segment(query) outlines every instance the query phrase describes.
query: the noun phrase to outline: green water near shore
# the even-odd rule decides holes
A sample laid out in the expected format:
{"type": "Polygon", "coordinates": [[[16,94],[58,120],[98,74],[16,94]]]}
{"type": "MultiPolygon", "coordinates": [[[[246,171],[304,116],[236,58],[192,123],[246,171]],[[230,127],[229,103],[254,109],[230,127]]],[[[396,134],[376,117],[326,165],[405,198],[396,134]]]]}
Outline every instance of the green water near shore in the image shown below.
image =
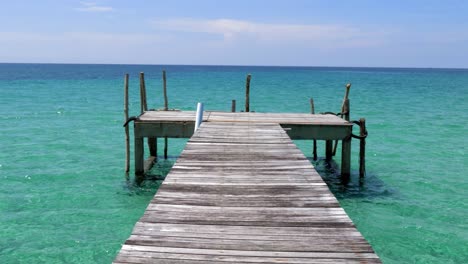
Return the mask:
{"type": "MultiPolygon", "coordinates": [[[[339,110],[346,82],[351,82],[351,119],[366,118],[369,132],[367,143],[367,178],[359,182],[357,156],[358,142],[353,142],[352,180],[348,185],[341,184],[336,169],[328,167],[321,159],[314,164],[358,228],[385,263],[464,263],[468,258],[466,247],[468,240],[466,191],[468,187],[466,176],[468,161],[466,157],[468,108],[468,70],[349,68],[167,66],[170,108],[194,110],[197,102],[205,102],[205,109],[230,111],[231,99],[237,99],[239,107],[243,104],[245,74],[252,73],[251,108],[259,112],[309,112],[308,97],[314,97],[317,112],[339,110]]],[[[125,181],[123,170],[124,157],[123,114],[123,73],[131,73],[131,115],[138,114],[138,72],[146,72],[150,109],[163,106],[160,73],[162,66],[95,65],[0,64],[0,132],[0,263],[107,263],[111,262],[156,191],[159,182],[150,182],[142,187],[135,187],[125,181]]],[[[185,140],[170,139],[169,160],[158,165],[166,172],[184,146],[185,140]]],[[[295,141],[306,155],[311,156],[311,141],[295,141]]],[[[323,155],[323,143],[319,141],[319,155],[323,155]]]]}

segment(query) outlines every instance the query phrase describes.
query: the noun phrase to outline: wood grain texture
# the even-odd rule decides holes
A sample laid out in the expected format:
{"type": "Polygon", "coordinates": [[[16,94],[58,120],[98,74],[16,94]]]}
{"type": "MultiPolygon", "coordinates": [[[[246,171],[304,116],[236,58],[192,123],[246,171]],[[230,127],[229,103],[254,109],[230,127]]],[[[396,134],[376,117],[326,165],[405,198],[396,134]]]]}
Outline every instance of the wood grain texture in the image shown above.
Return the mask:
{"type": "Polygon", "coordinates": [[[359,232],[309,161],[294,144],[280,125],[271,123],[204,122],[190,140],[140,220],[136,224],[131,235],[123,246],[114,263],[380,263],[379,258],[359,232]]]}

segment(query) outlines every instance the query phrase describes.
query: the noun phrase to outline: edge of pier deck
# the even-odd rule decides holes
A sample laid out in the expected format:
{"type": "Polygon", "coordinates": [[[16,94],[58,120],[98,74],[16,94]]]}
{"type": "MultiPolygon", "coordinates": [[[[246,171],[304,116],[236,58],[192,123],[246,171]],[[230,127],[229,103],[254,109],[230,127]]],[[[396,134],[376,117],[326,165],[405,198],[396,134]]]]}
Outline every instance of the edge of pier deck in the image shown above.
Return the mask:
{"type": "MultiPolygon", "coordinates": [[[[336,139],[341,140],[350,136],[352,129],[352,123],[333,115],[294,113],[268,113],[246,112],[229,112],[207,111],[203,113],[203,122],[240,122],[263,123],[277,123],[287,130],[288,135],[293,139],[308,139],[329,140],[336,139]]],[[[135,135],[139,137],[149,137],[153,136],[162,137],[189,138],[193,135],[196,111],[145,111],[135,122],[135,135]]]]}

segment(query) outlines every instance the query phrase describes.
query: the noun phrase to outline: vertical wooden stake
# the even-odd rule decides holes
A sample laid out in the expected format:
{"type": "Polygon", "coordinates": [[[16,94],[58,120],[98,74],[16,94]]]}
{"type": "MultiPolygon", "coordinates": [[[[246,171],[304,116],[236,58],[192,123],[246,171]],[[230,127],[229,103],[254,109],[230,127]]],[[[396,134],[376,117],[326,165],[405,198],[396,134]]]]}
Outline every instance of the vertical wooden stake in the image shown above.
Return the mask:
{"type": "Polygon", "coordinates": [[[232,112],[236,112],[236,100],[232,100],[231,111],[232,112]]]}
{"type": "Polygon", "coordinates": [[[162,73],[163,75],[163,86],[164,102],[164,111],[167,111],[168,109],[168,101],[166,85],[166,72],[164,69],[162,73]]]}
{"type": "Polygon", "coordinates": [[[348,83],[346,86],[345,94],[344,98],[345,99],[343,100],[348,99],[351,85],[351,83],[348,83]]]}
{"type": "MultiPolygon", "coordinates": [[[[317,159],[317,140],[314,139],[313,142],[313,160],[316,161],[317,159]]],[[[313,98],[310,98],[311,114],[315,114],[315,108],[313,98]]]]}
{"type": "Polygon", "coordinates": [[[168,137],[165,137],[164,140],[164,159],[167,160],[168,156],[168,137]]]}
{"type": "MultiPolygon", "coordinates": [[[[342,154],[341,171],[341,175],[342,179],[345,183],[349,182],[351,171],[351,137],[349,137],[342,140],[342,154]]],[[[342,115],[342,119],[343,115],[348,122],[350,117],[349,110],[349,102],[348,98],[351,85],[349,82],[346,86],[346,90],[345,95],[343,101],[341,112],[346,114],[342,115]]],[[[335,149],[338,142],[337,140],[336,142],[335,149]]]]}
{"type": "MultiPolygon", "coordinates": [[[[350,117],[349,112],[349,102],[348,99],[351,85],[349,82],[346,86],[345,93],[341,108],[341,118],[345,117],[345,118],[347,121],[351,120],[348,118],[350,117]],[[342,114],[346,112],[345,108],[345,104],[348,103],[347,119],[346,119],[346,115],[344,115],[342,114]],[[346,102],[347,100],[348,102],[346,102]]],[[[336,140],[335,143],[333,150],[333,156],[337,155],[336,154],[337,147],[338,143],[338,140],[336,140]]]]}
{"type": "Polygon", "coordinates": [[[313,98],[310,98],[310,104],[311,110],[311,114],[315,114],[315,109],[314,102],[313,98]]]}
{"type": "Polygon", "coordinates": [[[360,136],[363,137],[360,141],[360,149],[359,164],[360,162],[359,170],[360,176],[361,178],[365,176],[366,172],[365,167],[365,151],[366,139],[364,138],[367,134],[366,126],[366,122],[365,118],[361,118],[359,122],[360,122],[360,136]]]}
{"type": "MultiPolygon", "coordinates": [[[[164,69],[162,73],[163,75],[163,87],[164,105],[164,111],[168,111],[168,106],[167,87],[167,83],[166,72],[164,69]]],[[[168,136],[164,137],[164,159],[167,160],[168,144],[168,136]]]]}
{"type": "Polygon", "coordinates": [[[248,74],[246,80],[246,91],[245,108],[245,112],[250,112],[250,86],[251,76],[252,75],[248,74]]]}
{"type": "MultiPolygon", "coordinates": [[[[146,88],[145,81],[144,72],[140,72],[140,89],[141,109],[141,114],[143,114],[146,110],[147,112],[147,103],[146,88]]],[[[156,139],[157,138],[148,138],[147,142],[150,154],[150,156],[157,156],[156,139]]]]}
{"type": "Polygon", "coordinates": [[[155,137],[148,137],[148,146],[150,154],[150,156],[158,157],[157,156],[157,138],[155,137]]]}
{"type": "Polygon", "coordinates": [[[341,171],[341,175],[342,179],[346,182],[349,180],[351,171],[351,162],[350,164],[351,158],[351,136],[349,136],[349,137],[342,140],[342,154],[341,171]]]}
{"type": "Polygon", "coordinates": [[[343,107],[344,119],[348,121],[349,123],[350,119],[350,100],[348,99],[347,98],[344,102],[343,107]]]}
{"type": "Polygon", "coordinates": [[[332,160],[333,148],[333,140],[326,140],[326,161],[328,162],[332,160]]]}
{"type": "MultiPolygon", "coordinates": [[[[128,122],[127,121],[129,117],[129,111],[128,107],[129,103],[129,93],[128,88],[129,90],[129,74],[125,74],[124,81],[124,122],[128,122]]],[[[130,142],[129,131],[129,127],[128,124],[125,128],[125,171],[128,175],[128,173],[130,169],[130,142]]]]}
{"type": "Polygon", "coordinates": [[[136,176],[140,176],[144,175],[144,149],[143,138],[135,136],[134,137],[134,143],[135,169],[135,174],[136,176]]]}
{"type": "Polygon", "coordinates": [[[147,111],[147,107],[146,90],[145,84],[144,73],[142,72],[140,72],[140,92],[141,110],[141,114],[145,113],[143,112],[146,111],[147,111]]]}

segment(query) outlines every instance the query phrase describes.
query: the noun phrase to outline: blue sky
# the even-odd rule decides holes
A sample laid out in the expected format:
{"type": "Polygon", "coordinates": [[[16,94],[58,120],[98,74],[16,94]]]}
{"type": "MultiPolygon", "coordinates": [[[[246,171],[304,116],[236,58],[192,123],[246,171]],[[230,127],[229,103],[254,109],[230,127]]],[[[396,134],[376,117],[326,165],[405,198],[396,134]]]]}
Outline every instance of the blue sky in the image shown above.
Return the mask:
{"type": "Polygon", "coordinates": [[[1,0],[0,19],[0,62],[159,64],[248,65],[323,66],[449,67],[456,68],[468,68],[468,1],[398,1],[360,1],[308,0],[268,1],[256,0],[214,1],[204,0],[182,1],[175,0],[165,1],[119,1],[103,0],[89,1],[55,0],[28,1],[24,0],[7,1],[1,0]]]}

